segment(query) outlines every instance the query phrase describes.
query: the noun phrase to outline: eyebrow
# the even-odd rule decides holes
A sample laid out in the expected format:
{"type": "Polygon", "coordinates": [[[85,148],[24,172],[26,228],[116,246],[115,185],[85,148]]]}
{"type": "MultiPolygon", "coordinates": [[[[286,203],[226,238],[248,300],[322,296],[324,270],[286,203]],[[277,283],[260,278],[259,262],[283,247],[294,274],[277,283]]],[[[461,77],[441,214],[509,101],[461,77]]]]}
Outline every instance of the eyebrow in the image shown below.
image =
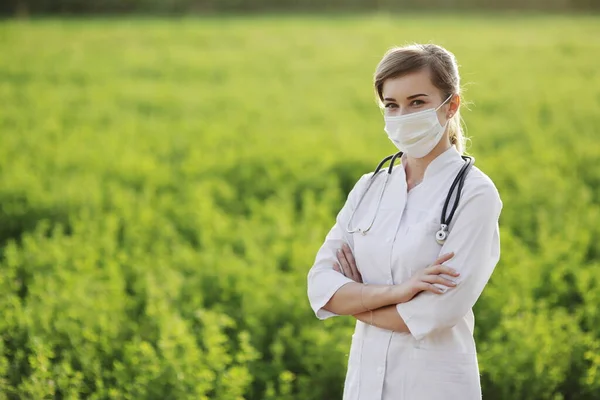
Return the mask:
{"type": "MultiPolygon", "coordinates": [[[[425,96],[429,96],[426,94],[415,94],[410,96],[409,97],[408,95],[407,100],[411,100],[418,97],[425,96]]],[[[393,98],[387,97],[382,100],[386,101],[395,102],[397,101],[393,98]]]]}
{"type": "Polygon", "coordinates": [[[409,100],[422,96],[429,96],[426,94],[417,94],[409,96],[408,95],[407,100],[409,100]]]}

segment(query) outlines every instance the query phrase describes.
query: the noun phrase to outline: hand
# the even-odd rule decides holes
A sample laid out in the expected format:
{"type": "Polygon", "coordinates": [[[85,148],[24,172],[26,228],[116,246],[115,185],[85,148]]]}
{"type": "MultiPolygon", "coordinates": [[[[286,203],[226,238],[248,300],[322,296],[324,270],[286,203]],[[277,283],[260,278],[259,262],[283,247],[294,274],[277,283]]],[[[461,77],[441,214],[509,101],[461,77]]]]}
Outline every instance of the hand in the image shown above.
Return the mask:
{"type": "Polygon", "coordinates": [[[336,253],[338,261],[333,265],[333,269],[358,283],[363,283],[362,277],[356,265],[356,262],[349,245],[344,243],[341,249],[338,249],[336,253]]]}
{"type": "Polygon", "coordinates": [[[397,285],[398,289],[401,293],[400,298],[401,303],[410,301],[416,295],[423,291],[429,291],[433,293],[440,294],[445,292],[433,284],[440,284],[449,287],[455,287],[456,283],[439,275],[443,274],[455,277],[461,275],[456,270],[441,264],[451,259],[454,255],[453,251],[440,257],[430,266],[420,271],[414,275],[407,281],[397,285]]]}

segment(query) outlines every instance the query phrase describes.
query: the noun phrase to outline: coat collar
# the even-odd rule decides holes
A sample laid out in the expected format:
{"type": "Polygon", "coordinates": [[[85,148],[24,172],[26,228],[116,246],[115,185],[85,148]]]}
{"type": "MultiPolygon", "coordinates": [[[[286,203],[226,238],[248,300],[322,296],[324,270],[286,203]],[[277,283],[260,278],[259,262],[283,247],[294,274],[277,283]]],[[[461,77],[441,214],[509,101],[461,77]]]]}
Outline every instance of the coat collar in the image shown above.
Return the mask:
{"type": "MultiPolygon", "coordinates": [[[[441,172],[445,170],[450,166],[458,162],[462,162],[462,158],[455,146],[449,146],[451,147],[439,155],[433,160],[430,163],[426,168],[423,179],[424,182],[431,179],[438,175],[441,172]]],[[[401,163],[405,172],[406,164],[406,154],[403,154],[401,158],[401,163]]]]}

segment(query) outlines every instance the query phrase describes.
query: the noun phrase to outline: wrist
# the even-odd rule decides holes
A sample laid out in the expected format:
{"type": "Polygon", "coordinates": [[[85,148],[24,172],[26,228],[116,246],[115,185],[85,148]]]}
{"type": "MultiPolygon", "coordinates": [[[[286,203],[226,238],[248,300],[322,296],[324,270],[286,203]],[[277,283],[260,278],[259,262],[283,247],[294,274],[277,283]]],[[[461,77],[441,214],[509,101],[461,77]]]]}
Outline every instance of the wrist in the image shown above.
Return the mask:
{"type": "Polygon", "coordinates": [[[378,309],[385,306],[399,303],[399,298],[404,296],[395,285],[370,285],[372,284],[364,285],[364,283],[358,295],[360,303],[363,309],[362,312],[368,313],[369,311],[378,309]]]}
{"type": "Polygon", "coordinates": [[[408,287],[405,281],[403,283],[395,285],[392,286],[392,287],[395,304],[407,302],[411,298],[408,287]]]}

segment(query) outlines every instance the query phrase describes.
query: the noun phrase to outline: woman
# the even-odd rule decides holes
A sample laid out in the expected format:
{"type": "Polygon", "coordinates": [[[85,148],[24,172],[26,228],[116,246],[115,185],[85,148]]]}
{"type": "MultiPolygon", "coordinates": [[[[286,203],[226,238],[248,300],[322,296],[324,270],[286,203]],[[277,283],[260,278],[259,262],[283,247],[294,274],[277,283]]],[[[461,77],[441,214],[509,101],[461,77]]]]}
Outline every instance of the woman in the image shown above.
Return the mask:
{"type": "MultiPolygon", "coordinates": [[[[357,321],[352,340],[344,389],[344,400],[400,400],[481,399],[481,393],[475,343],[473,338],[474,320],[472,308],[492,274],[500,254],[498,222],[502,203],[493,182],[474,166],[466,176],[454,214],[446,229],[447,239],[438,241],[441,214],[452,183],[466,162],[461,156],[464,144],[460,123],[460,88],[457,64],[453,54],[439,46],[428,44],[395,48],[387,52],[377,67],[374,81],[375,91],[384,110],[385,131],[401,152],[400,164],[393,168],[388,179],[386,170],[376,174],[366,174],[356,183],[325,240],[308,275],[308,295],[311,306],[319,320],[341,315],[353,315],[357,321]]],[[[445,216],[450,214],[457,193],[456,186],[445,216]]]]}

